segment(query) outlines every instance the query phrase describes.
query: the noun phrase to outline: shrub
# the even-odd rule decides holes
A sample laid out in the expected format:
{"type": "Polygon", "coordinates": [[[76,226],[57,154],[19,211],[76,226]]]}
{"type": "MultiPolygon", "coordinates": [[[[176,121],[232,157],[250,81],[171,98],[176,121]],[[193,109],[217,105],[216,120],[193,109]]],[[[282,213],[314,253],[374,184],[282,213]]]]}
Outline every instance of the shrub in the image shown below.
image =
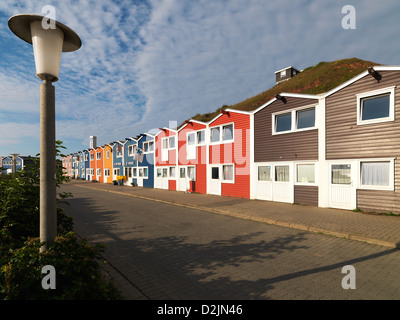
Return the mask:
{"type": "Polygon", "coordinates": [[[40,253],[40,242],[37,238],[27,241],[23,247],[13,250],[8,263],[3,266],[1,271],[2,277],[0,278],[1,290],[2,299],[23,299],[72,300],[90,300],[121,299],[120,293],[115,288],[110,280],[102,270],[99,253],[103,250],[100,245],[92,246],[85,240],[80,240],[73,231],[61,236],[57,237],[54,243],[52,243],[47,251],[40,253]],[[54,267],[56,271],[56,289],[43,289],[41,283],[45,274],[42,274],[42,268],[46,265],[50,265],[54,267]]]}

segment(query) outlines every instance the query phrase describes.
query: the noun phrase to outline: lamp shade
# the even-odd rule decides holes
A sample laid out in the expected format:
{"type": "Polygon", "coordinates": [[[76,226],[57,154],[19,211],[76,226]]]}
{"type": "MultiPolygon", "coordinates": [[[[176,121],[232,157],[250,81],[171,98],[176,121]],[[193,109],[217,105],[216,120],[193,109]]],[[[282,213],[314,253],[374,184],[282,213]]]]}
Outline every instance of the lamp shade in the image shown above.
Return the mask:
{"type": "Polygon", "coordinates": [[[33,45],[35,59],[36,71],[38,77],[43,80],[58,81],[58,76],[61,57],[61,52],[71,52],[77,50],[81,47],[81,40],[75,32],[60,22],[55,21],[55,28],[43,28],[42,21],[47,18],[39,15],[27,14],[22,14],[11,17],[8,22],[9,27],[13,33],[25,41],[33,45]]]}
{"type": "Polygon", "coordinates": [[[36,70],[37,76],[42,80],[46,80],[54,81],[58,80],[62,49],[64,37],[63,31],[57,27],[54,29],[43,29],[42,25],[40,21],[32,21],[30,25],[31,28],[32,42],[35,60],[36,70]]]}

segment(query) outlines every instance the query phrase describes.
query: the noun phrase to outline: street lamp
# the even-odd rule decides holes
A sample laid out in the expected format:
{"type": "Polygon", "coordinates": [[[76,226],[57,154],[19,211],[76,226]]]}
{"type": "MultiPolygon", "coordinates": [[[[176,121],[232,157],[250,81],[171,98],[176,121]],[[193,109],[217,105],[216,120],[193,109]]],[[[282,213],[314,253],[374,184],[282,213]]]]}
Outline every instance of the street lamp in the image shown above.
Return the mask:
{"type": "Polygon", "coordinates": [[[13,33],[23,40],[33,45],[36,73],[37,77],[43,81],[40,87],[40,241],[47,243],[41,247],[41,251],[47,250],[47,244],[53,242],[57,234],[56,191],[56,161],[55,138],[55,89],[52,83],[58,80],[59,69],[61,57],[61,52],[71,52],[77,50],[81,47],[81,40],[75,32],[63,24],[54,20],[49,20],[54,24],[43,27],[43,22],[49,18],[38,15],[28,14],[22,14],[11,17],[8,22],[9,27],[13,33]]]}

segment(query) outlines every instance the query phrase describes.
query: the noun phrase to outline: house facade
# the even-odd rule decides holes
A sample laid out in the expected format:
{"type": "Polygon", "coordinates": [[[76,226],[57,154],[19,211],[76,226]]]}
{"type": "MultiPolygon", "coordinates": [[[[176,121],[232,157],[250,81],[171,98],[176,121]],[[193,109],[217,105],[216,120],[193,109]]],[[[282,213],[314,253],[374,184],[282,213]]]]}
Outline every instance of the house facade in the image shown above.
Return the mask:
{"type": "Polygon", "coordinates": [[[332,90],[325,95],[325,128],[326,139],[323,145],[325,157],[325,192],[320,204],[324,206],[347,209],[359,208],[359,210],[400,213],[400,95],[400,67],[380,66],[368,70],[340,86],[332,90]]]}
{"type": "Polygon", "coordinates": [[[112,148],[113,169],[112,176],[112,181],[116,181],[118,176],[122,176],[124,172],[123,160],[124,156],[124,142],[122,141],[116,141],[111,144],[112,148]]]}
{"type": "Polygon", "coordinates": [[[134,174],[136,173],[134,169],[137,165],[137,161],[134,158],[134,153],[135,149],[137,146],[137,140],[133,138],[127,138],[124,143],[123,146],[124,144],[123,150],[124,148],[123,157],[123,168],[124,166],[123,175],[126,177],[125,184],[130,186],[134,179],[134,174]]]}
{"type": "Polygon", "coordinates": [[[113,179],[113,153],[112,146],[108,144],[107,144],[102,147],[103,151],[103,182],[106,183],[112,183],[113,179]]]}
{"type": "Polygon", "coordinates": [[[207,140],[208,136],[207,130],[208,126],[207,123],[194,120],[188,120],[178,131],[178,162],[177,185],[177,190],[190,192],[207,193],[207,175],[208,153],[208,144],[207,140]]]}
{"type": "Polygon", "coordinates": [[[254,111],[254,164],[252,190],[252,198],[263,200],[305,204],[318,206],[318,186],[319,130],[319,118],[322,110],[319,106],[319,97],[311,95],[282,93],[254,111]]]}
{"type": "Polygon", "coordinates": [[[138,150],[144,154],[140,155],[140,153],[136,162],[138,166],[134,169],[133,176],[133,181],[135,186],[142,187],[154,188],[155,166],[155,136],[149,133],[145,133],[140,135],[137,139],[137,146],[138,150]]]}
{"type": "Polygon", "coordinates": [[[252,114],[248,112],[230,109],[226,109],[208,123],[209,144],[208,148],[207,185],[207,193],[217,195],[250,198],[250,177],[252,158],[252,145],[253,141],[252,114]]]}
{"type": "Polygon", "coordinates": [[[160,130],[155,136],[155,170],[156,174],[154,183],[154,187],[157,188],[172,190],[177,190],[177,176],[178,152],[177,131],[169,128],[160,128],[160,130]]]}

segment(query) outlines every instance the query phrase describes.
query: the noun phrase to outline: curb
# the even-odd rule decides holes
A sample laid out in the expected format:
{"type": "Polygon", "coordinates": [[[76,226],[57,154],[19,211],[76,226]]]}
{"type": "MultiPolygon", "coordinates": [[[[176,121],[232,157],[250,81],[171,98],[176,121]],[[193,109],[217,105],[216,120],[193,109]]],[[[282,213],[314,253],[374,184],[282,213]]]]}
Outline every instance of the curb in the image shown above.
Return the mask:
{"type": "Polygon", "coordinates": [[[131,194],[119,191],[107,190],[91,187],[76,184],[76,186],[84,188],[128,196],[148,200],[194,209],[213,213],[237,218],[241,219],[254,221],[299,230],[342,238],[373,244],[391,248],[400,249],[400,245],[399,243],[380,240],[352,234],[339,232],[315,227],[271,219],[251,216],[243,214],[237,213],[195,205],[190,205],[177,202],[158,199],[139,195],[131,194]]]}

